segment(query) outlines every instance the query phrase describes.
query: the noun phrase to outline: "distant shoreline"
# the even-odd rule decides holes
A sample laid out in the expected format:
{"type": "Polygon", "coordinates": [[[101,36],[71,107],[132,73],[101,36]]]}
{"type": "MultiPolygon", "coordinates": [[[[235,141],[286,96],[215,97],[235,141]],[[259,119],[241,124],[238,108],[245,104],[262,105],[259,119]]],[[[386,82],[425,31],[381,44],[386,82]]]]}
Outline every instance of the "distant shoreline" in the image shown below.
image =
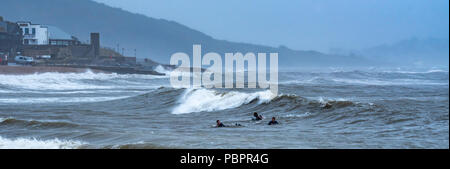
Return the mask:
{"type": "Polygon", "coordinates": [[[58,67],[38,66],[0,66],[0,75],[23,75],[41,73],[53,73],[51,72],[58,73],[83,73],[89,71],[93,72],[94,73],[112,73],[105,71],[88,68],[78,68],[62,67],[58,67]]]}
{"type": "Polygon", "coordinates": [[[52,72],[63,73],[83,73],[89,71],[96,73],[106,73],[129,74],[136,74],[153,75],[162,76],[166,74],[157,72],[153,70],[138,70],[134,68],[130,67],[118,67],[96,66],[83,66],[79,65],[63,66],[65,65],[60,66],[54,65],[56,66],[43,66],[45,65],[37,66],[25,66],[21,65],[19,66],[0,66],[0,74],[7,75],[21,75],[41,73],[48,73],[52,72]]]}

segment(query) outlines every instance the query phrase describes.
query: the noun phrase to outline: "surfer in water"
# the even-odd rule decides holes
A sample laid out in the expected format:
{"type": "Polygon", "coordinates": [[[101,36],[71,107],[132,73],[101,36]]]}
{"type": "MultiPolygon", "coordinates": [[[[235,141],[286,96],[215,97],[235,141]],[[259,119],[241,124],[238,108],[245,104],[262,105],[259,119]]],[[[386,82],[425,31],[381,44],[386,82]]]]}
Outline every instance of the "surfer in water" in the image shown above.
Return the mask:
{"type": "Polygon", "coordinates": [[[217,122],[216,127],[227,127],[219,120],[218,121],[217,119],[216,124],[217,122]]]}
{"type": "Polygon", "coordinates": [[[260,114],[259,116],[257,112],[254,112],[253,117],[254,115],[254,120],[258,121],[263,119],[263,118],[260,114]]]}
{"type": "Polygon", "coordinates": [[[331,109],[333,105],[329,103],[327,103],[321,108],[326,109],[331,109]]]}
{"type": "Polygon", "coordinates": [[[279,124],[276,120],[275,116],[274,118],[273,116],[272,119],[268,124],[269,125],[274,125],[279,124]]]}
{"type": "Polygon", "coordinates": [[[236,123],[235,124],[234,126],[230,125],[232,126],[225,125],[219,120],[217,120],[216,123],[216,127],[244,127],[240,124],[236,123]]]}

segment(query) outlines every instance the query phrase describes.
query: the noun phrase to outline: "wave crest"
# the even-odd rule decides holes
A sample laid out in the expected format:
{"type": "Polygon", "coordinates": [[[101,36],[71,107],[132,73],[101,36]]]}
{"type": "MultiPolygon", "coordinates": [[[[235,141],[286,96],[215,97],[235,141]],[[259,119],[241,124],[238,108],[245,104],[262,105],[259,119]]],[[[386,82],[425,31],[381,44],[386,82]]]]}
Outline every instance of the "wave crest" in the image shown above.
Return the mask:
{"type": "Polygon", "coordinates": [[[62,73],[54,72],[24,75],[4,75],[0,74],[0,86],[8,87],[8,88],[12,87],[16,90],[15,88],[30,90],[74,90],[97,89],[113,89],[124,85],[133,86],[138,85],[132,80],[138,79],[142,79],[147,80],[165,78],[164,76],[148,75],[125,74],[125,75],[113,73],[95,73],[91,71],[88,71],[83,73],[62,73]],[[117,81],[125,84],[116,85],[117,81]]]}
{"type": "Polygon", "coordinates": [[[20,138],[12,139],[4,138],[0,136],[0,149],[73,149],[82,148],[82,146],[86,144],[84,143],[79,141],[63,140],[57,139],[45,140],[41,140],[34,138],[20,138]]]}
{"type": "Polygon", "coordinates": [[[11,118],[8,118],[4,119],[0,119],[0,125],[18,125],[26,127],[37,127],[52,128],[71,127],[76,127],[79,125],[71,123],[60,121],[47,121],[29,120],[23,120],[11,118]]]}
{"type": "Polygon", "coordinates": [[[267,103],[276,97],[270,90],[262,91],[261,92],[247,93],[233,91],[229,92],[223,92],[223,93],[212,90],[204,89],[187,89],[179,100],[180,105],[179,105],[173,109],[172,114],[182,114],[207,111],[208,112],[233,108],[235,108],[245,104],[248,104],[256,100],[259,100],[259,103],[267,103]]]}

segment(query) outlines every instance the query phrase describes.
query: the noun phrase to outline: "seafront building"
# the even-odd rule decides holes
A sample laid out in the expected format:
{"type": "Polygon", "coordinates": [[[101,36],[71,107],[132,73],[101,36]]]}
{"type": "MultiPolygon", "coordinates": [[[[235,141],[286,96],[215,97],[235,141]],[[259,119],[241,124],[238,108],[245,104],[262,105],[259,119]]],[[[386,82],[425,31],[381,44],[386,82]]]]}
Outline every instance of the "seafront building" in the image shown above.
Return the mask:
{"type": "Polygon", "coordinates": [[[22,44],[22,33],[20,28],[16,23],[5,21],[0,15],[0,65],[4,65],[8,64],[8,58],[12,58],[9,56],[15,56],[15,54],[19,49],[19,48],[22,44]]]}
{"type": "MultiPolygon", "coordinates": [[[[79,65],[90,65],[113,66],[136,66],[136,57],[126,57],[111,49],[101,48],[100,33],[91,33],[90,38],[88,43],[83,43],[77,38],[66,33],[57,27],[33,23],[29,21],[9,22],[0,17],[0,54],[1,60],[5,60],[7,58],[13,58],[18,54],[35,58],[40,64],[79,65]]],[[[14,63],[14,58],[9,60],[14,63]]]]}
{"type": "Polygon", "coordinates": [[[48,45],[49,43],[49,38],[48,27],[40,24],[33,24],[30,22],[17,22],[17,23],[22,31],[23,39],[23,45],[48,45]]]}

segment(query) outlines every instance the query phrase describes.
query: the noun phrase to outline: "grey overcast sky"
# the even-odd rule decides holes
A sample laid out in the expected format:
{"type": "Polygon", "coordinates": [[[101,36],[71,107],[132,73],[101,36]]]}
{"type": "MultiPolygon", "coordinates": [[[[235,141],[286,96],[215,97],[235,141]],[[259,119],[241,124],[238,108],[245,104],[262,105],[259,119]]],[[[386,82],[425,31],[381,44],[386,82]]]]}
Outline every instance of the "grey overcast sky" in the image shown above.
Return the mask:
{"type": "Polygon", "coordinates": [[[94,0],[135,13],[143,14],[150,17],[159,18],[175,21],[219,39],[240,42],[244,42],[274,46],[284,45],[292,49],[307,50],[315,50],[327,52],[332,48],[355,49],[360,49],[377,45],[394,42],[414,37],[421,38],[449,38],[449,0],[443,0],[94,0]]]}

